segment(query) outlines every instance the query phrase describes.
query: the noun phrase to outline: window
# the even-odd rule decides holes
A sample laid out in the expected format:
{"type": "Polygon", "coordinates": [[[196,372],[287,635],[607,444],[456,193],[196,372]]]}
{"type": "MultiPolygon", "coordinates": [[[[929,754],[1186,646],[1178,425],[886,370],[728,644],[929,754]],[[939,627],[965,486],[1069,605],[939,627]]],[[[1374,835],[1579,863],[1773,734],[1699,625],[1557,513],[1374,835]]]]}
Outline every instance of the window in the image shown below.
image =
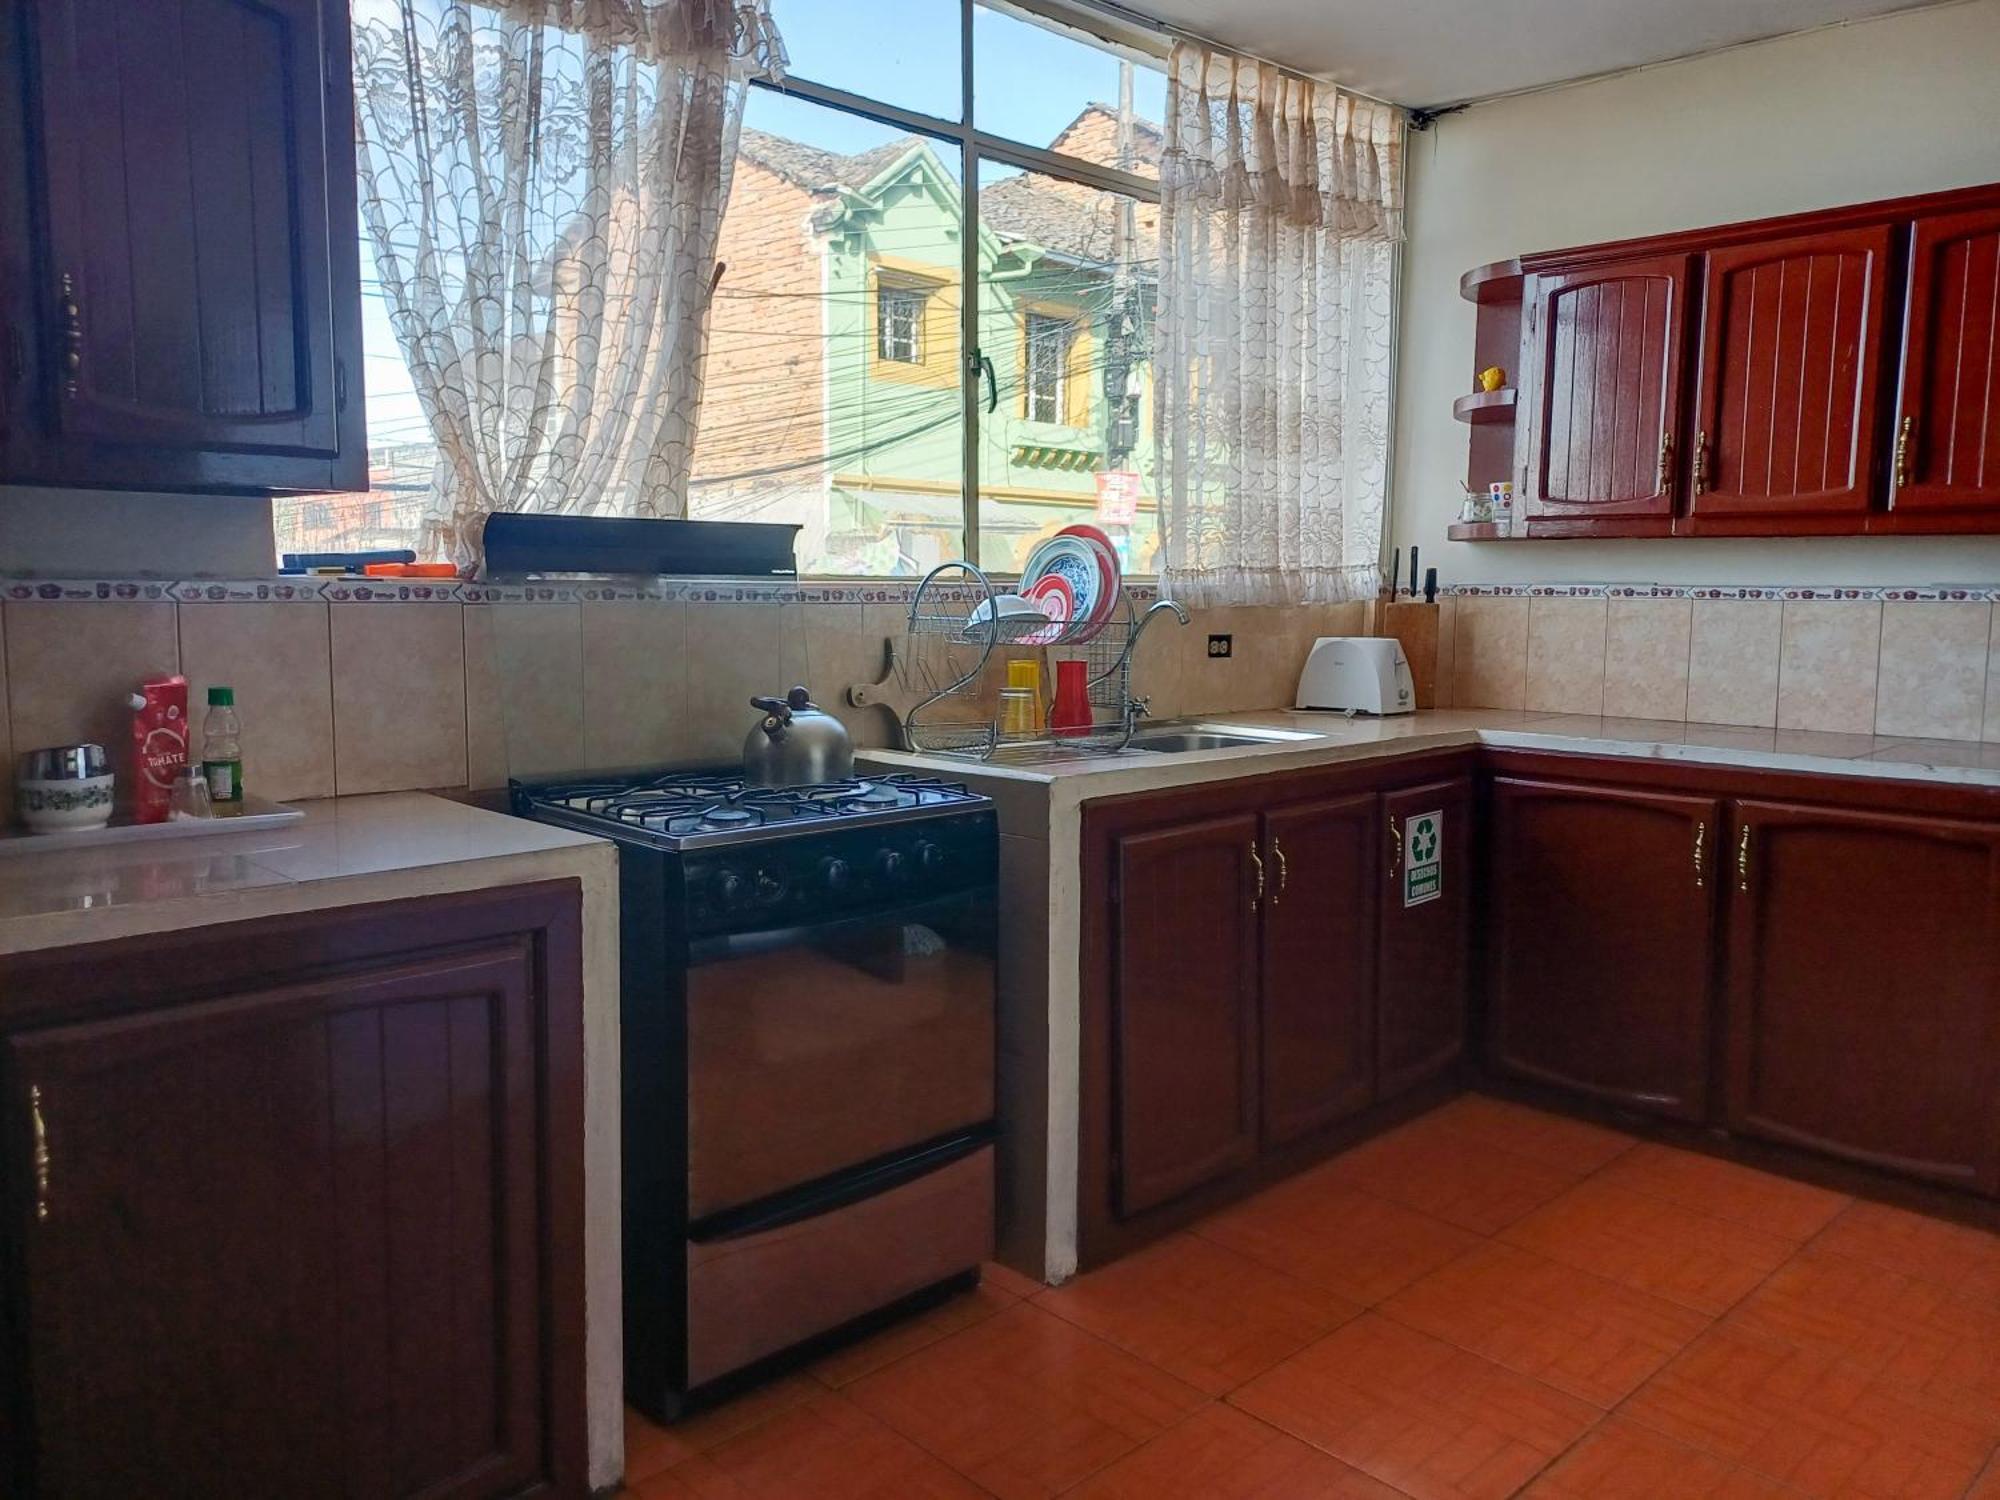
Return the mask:
{"type": "Polygon", "coordinates": [[[1030,311],[1025,320],[1027,353],[1026,390],[1026,416],[1031,421],[1053,423],[1066,422],[1065,390],[1074,326],[1073,319],[1030,311]]]}
{"type": "Polygon", "coordinates": [[[922,325],[924,314],[925,293],[919,289],[885,285],[878,287],[877,298],[878,357],[887,362],[917,364],[922,362],[922,325]]]}
{"type": "MultiPolygon", "coordinates": [[[[801,572],[828,576],[915,576],[959,556],[1006,574],[1043,538],[1081,520],[1101,526],[1135,574],[1153,571],[1157,532],[1147,399],[1164,80],[1161,39],[1099,40],[1036,13],[1037,0],[874,0],[863,28],[848,0],[772,0],[791,63],[784,86],[750,88],[722,231],[687,511],[695,518],[795,523],[801,572]],[[969,104],[962,87],[968,55],[979,86],[969,104]],[[969,257],[963,227],[970,213],[980,226],[969,257]]],[[[416,523],[437,455],[397,343],[364,233],[362,257],[371,492],[276,503],[281,552],[420,546],[416,523]]]]}

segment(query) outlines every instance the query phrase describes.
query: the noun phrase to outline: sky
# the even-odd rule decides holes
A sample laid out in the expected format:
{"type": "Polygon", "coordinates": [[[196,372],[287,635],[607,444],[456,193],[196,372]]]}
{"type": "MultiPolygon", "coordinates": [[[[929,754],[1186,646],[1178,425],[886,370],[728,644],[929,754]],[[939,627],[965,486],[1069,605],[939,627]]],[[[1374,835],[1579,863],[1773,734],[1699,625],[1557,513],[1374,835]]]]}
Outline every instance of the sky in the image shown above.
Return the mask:
{"type": "MultiPolygon", "coordinates": [[[[953,121],[961,119],[960,0],[772,0],[772,11],[789,54],[791,75],[953,121]]],[[[1092,101],[1116,103],[1120,63],[1115,55],[999,11],[974,7],[974,116],[980,130],[1028,144],[1044,147],[1092,101]]],[[[371,443],[427,440],[428,432],[376,287],[372,257],[363,238],[365,380],[371,443]]],[[[874,122],[765,89],[753,87],[746,108],[746,125],[843,153],[867,150],[901,133],[874,122]]],[[[1135,113],[1142,119],[1163,119],[1165,74],[1142,66],[1135,76],[1135,113]]],[[[358,0],[358,19],[383,9],[382,0],[358,0]]],[[[959,165],[955,149],[938,155],[952,171],[959,165]]],[[[1006,172],[989,169],[980,180],[989,184],[1006,172]]]]}

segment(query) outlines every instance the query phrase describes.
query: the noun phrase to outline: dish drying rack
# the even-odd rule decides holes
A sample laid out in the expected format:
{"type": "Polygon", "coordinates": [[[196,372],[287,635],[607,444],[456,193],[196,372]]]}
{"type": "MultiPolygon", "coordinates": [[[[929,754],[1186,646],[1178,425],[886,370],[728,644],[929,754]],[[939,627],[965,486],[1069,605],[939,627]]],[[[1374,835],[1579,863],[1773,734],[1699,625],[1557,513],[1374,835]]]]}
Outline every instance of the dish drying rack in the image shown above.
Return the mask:
{"type": "Polygon", "coordinates": [[[1140,612],[1121,588],[1111,614],[1100,622],[1054,623],[1044,618],[1002,618],[997,600],[1001,593],[980,569],[962,561],[936,567],[919,583],[908,613],[908,672],[914,687],[927,694],[904,714],[904,734],[908,750],[984,760],[994,758],[1034,759],[1077,752],[1113,753],[1127,747],[1147,702],[1131,692],[1132,655],[1139,638],[1160,613],[1172,614],[1183,627],[1190,617],[1180,604],[1164,598],[1140,612]],[[1066,660],[1084,661],[1091,716],[1088,726],[1057,735],[1045,729],[1013,733],[1002,728],[998,673],[987,670],[997,652],[1005,660],[1029,658],[1040,662],[1044,715],[1055,684],[1055,663],[1066,660]]]}

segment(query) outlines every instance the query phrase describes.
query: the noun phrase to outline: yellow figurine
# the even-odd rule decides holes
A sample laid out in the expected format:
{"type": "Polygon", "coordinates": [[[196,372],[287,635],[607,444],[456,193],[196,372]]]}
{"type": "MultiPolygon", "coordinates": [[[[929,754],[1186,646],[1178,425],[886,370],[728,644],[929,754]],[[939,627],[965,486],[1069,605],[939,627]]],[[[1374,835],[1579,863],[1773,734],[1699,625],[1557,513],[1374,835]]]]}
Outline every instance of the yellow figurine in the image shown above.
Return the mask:
{"type": "Polygon", "coordinates": [[[1488,393],[1496,392],[1506,384],[1506,373],[1501,367],[1495,366],[1481,371],[1477,379],[1481,390],[1488,393]]]}

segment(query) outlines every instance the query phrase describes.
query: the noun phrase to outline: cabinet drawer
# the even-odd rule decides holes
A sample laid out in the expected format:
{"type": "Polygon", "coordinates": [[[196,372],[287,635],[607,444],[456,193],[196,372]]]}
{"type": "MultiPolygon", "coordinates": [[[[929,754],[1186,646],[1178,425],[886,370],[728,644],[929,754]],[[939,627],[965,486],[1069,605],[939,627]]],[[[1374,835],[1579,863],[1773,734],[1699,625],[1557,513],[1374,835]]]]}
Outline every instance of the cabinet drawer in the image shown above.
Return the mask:
{"type": "Polygon", "coordinates": [[[892,1189],[805,1220],[738,1237],[690,1244],[688,1268],[688,1381],[700,1385],[979,1264],[992,1252],[994,1148],[986,1147],[892,1189]]]}

